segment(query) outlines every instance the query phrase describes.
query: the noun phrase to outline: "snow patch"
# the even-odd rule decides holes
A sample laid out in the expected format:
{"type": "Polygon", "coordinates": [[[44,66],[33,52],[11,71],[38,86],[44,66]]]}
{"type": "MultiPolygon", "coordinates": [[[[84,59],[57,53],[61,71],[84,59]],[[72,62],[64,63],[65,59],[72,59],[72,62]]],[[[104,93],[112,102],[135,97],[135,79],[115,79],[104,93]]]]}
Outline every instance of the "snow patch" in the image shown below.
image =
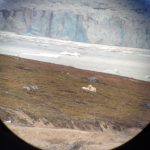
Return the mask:
{"type": "Polygon", "coordinates": [[[22,55],[26,55],[35,56],[48,57],[55,58],[59,58],[61,56],[57,54],[43,53],[37,53],[39,54],[34,53],[30,54],[32,53],[22,53],[22,55]]]}
{"type": "Polygon", "coordinates": [[[60,53],[62,55],[75,56],[77,57],[81,55],[79,54],[81,53],[73,52],[74,53],[65,51],[60,53]]]}
{"type": "Polygon", "coordinates": [[[114,68],[116,69],[108,69],[102,71],[104,72],[114,74],[120,74],[118,70],[119,69],[114,68]]]}

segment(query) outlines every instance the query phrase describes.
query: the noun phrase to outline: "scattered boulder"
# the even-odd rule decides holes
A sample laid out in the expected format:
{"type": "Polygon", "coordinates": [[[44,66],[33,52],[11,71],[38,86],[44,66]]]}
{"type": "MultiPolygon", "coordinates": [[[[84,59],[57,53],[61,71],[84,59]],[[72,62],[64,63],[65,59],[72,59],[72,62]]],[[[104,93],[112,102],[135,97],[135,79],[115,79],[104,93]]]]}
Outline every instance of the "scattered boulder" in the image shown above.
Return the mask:
{"type": "Polygon", "coordinates": [[[83,144],[85,144],[84,140],[83,142],[81,141],[75,141],[77,142],[70,143],[68,144],[67,149],[70,150],[80,150],[82,148],[83,144]]]}
{"type": "Polygon", "coordinates": [[[29,86],[23,86],[23,89],[27,89],[25,90],[30,91],[31,90],[29,86]]]}
{"type": "Polygon", "coordinates": [[[32,69],[27,67],[21,66],[16,66],[16,68],[27,71],[32,71],[32,69]]]}
{"type": "Polygon", "coordinates": [[[5,91],[5,94],[9,94],[9,92],[7,91],[5,91]]]}
{"type": "Polygon", "coordinates": [[[34,85],[30,86],[32,90],[38,90],[38,86],[34,85]]]}
{"type": "Polygon", "coordinates": [[[37,85],[31,85],[29,86],[23,86],[23,89],[27,90],[28,92],[31,91],[35,91],[39,89],[37,85]]]}
{"type": "Polygon", "coordinates": [[[150,109],[150,103],[146,103],[145,106],[147,109],[150,109]]]}
{"type": "Polygon", "coordinates": [[[95,83],[98,82],[98,79],[94,76],[90,77],[88,79],[91,83],[95,83]]]}

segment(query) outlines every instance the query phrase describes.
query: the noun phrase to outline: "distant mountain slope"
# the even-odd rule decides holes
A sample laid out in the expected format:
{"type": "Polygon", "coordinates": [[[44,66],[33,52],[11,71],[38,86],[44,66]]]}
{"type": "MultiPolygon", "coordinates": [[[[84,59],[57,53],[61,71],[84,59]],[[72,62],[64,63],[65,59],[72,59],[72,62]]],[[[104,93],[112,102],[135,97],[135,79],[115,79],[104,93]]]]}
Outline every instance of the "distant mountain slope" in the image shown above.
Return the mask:
{"type": "Polygon", "coordinates": [[[7,0],[5,1],[1,1],[0,14],[0,30],[12,31],[20,34],[29,35],[33,35],[50,37],[52,38],[69,40],[83,42],[96,43],[100,44],[122,46],[144,48],[150,48],[150,12],[149,8],[143,5],[142,1],[130,0],[110,0],[79,0],[75,1],[71,0],[28,0],[24,1],[20,0],[7,0]]]}

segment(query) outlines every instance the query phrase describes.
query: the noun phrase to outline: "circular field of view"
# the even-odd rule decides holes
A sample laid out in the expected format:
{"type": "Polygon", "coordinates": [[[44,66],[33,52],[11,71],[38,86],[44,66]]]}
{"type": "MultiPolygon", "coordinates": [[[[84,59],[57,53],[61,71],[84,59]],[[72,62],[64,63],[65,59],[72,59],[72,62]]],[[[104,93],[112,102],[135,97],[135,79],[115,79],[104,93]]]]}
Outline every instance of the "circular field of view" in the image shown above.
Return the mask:
{"type": "Polygon", "coordinates": [[[44,150],[108,150],[124,144],[142,131],[144,127],[150,123],[150,51],[150,13],[148,1],[112,0],[81,0],[74,1],[72,0],[42,0],[28,0],[24,1],[14,0],[0,0],[0,120],[19,137],[28,143],[44,150]]]}

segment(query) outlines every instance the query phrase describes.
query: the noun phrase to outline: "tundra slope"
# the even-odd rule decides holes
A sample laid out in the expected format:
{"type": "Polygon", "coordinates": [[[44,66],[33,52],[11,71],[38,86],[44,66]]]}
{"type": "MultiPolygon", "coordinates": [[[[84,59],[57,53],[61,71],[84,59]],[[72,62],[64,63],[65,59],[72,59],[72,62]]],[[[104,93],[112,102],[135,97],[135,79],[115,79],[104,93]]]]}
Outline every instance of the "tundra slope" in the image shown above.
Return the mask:
{"type": "Polygon", "coordinates": [[[86,149],[92,150],[93,149],[109,149],[119,145],[125,142],[137,134],[144,127],[150,122],[149,114],[150,115],[149,101],[150,93],[149,94],[150,87],[150,83],[118,76],[84,70],[53,64],[41,62],[14,57],[0,55],[0,117],[15,133],[29,142],[44,149],[55,149],[59,150],[63,149],[70,150],[76,147],[83,150],[86,149]],[[86,86],[91,83],[97,89],[96,93],[92,93],[81,90],[81,86],[86,86]],[[33,139],[30,134],[30,133],[33,133],[33,139]],[[23,87],[29,87],[29,90],[23,87]],[[12,122],[9,124],[9,119],[12,122]],[[96,138],[95,142],[92,140],[96,138]]]}

